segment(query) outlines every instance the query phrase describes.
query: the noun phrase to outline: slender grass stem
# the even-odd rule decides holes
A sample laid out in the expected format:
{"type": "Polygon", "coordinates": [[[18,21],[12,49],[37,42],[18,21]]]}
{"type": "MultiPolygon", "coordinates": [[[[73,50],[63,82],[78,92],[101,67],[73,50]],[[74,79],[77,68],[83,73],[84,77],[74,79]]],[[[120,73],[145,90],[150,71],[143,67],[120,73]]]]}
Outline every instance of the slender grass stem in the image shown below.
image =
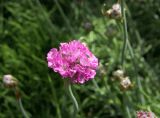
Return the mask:
{"type": "Polygon", "coordinates": [[[57,100],[57,96],[54,86],[50,83],[52,83],[51,79],[48,75],[48,78],[50,85],[53,97],[53,100],[54,98],[56,105],[55,103],[56,107],[57,117],[60,118],[62,118],[61,113],[61,111],[58,99],[57,100]]]}
{"type": "Polygon", "coordinates": [[[143,90],[140,79],[138,77],[137,66],[135,60],[134,61],[135,58],[131,45],[129,41],[127,39],[127,46],[129,50],[129,52],[131,56],[134,69],[136,77],[138,88],[139,97],[142,104],[145,104],[145,101],[144,97],[140,92],[144,91],[143,90]]]}
{"type": "Polygon", "coordinates": [[[126,117],[128,118],[132,118],[131,115],[130,110],[128,104],[129,104],[128,101],[127,97],[127,93],[124,92],[123,95],[124,93],[123,99],[124,107],[125,105],[124,109],[126,112],[126,114],[124,114],[124,117],[128,116],[126,117]]]}
{"type": "Polygon", "coordinates": [[[123,69],[123,67],[125,55],[125,51],[127,47],[128,34],[127,23],[126,18],[125,9],[124,4],[125,6],[124,1],[125,0],[122,0],[121,3],[121,9],[123,21],[123,35],[124,39],[122,51],[121,64],[123,69]]]}
{"type": "Polygon", "coordinates": [[[57,110],[58,118],[63,118],[61,117],[61,113],[60,108],[58,103],[57,105],[57,110]]]}
{"type": "Polygon", "coordinates": [[[3,19],[4,21],[3,17],[3,0],[2,1],[2,2],[0,2],[1,5],[0,10],[1,11],[0,14],[0,34],[2,34],[3,30],[3,19]]]}
{"type": "Polygon", "coordinates": [[[55,3],[61,15],[65,21],[68,28],[72,34],[73,36],[75,34],[72,28],[68,19],[64,13],[58,1],[59,0],[54,0],[55,3]]]}

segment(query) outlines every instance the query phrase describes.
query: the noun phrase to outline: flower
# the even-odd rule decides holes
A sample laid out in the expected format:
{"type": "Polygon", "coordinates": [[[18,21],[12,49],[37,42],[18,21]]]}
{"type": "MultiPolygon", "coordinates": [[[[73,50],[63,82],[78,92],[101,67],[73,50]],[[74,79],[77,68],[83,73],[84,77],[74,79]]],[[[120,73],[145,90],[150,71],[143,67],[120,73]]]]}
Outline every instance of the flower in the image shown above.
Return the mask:
{"type": "Polygon", "coordinates": [[[137,113],[137,118],[156,118],[155,114],[152,112],[139,111],[137,113]]]}
{"type": "Polygon", "coordinates": [[[12,75],[8,74],[6,75],[4,75],[3,78],[3,83],[6,87],[10,87],[11,88],[16,87],[16,86],[18,82],[17,81],[12,75]]]}
{"type": "Polygon", "coordinates": [[[49,51],[47,55],[48,67],[53,69],[54,71],[59,73],[62,77],[66,78],[70,78],[71,82],[73,83],[82,84],[91,79],[93,79],[96,74],[96,71],[98,67],[98,60],[90,51],[86,46],[79,41],[75,40],[72,41],[68,43],[61,43],[59,49],[53,48],[49,51]]]}

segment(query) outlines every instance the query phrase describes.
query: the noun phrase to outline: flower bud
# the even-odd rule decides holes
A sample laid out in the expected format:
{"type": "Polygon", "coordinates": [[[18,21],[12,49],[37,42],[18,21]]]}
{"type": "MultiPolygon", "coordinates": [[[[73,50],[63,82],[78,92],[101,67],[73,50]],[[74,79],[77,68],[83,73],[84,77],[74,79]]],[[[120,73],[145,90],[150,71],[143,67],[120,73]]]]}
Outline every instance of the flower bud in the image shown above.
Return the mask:
{"type": "Polygon", "coordinates": [[[18,83],[16,79],[11,75],[7,74],[9,75],[4,75],[3,78],[3,83],[5,87],[7,87],[11,88],[16,87],[17,83],[18,83]]]}
{"type": "Polygon", "coordinates": [[[83,28],[87,31],[85,32],[89,32],[93,30],[94,28],[93,24],[90,22],[86,22],[83,24],[83,28]]]}

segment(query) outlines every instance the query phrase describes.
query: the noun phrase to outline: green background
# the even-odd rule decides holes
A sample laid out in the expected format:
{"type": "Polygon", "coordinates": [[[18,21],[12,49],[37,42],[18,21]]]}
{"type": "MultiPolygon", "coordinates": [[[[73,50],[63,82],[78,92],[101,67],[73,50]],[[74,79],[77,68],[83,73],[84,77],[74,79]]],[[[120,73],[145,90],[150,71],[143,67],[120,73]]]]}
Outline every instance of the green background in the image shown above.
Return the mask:
{"type": "Polygon", "coordinates": [[[102,15],[101,10],[105,2],[107,10],[117,1],[108,0],[104,1],[105,0],[0,0],[0,76],[1,80],[0,85],[0,118],[21,118],[23,117],[17,104],[13,90],[4,87],[2,81],[3,75],[7,74],[11,74],[19,80],[19,88],[21,92],[23,105],[30,117],[35,118],[58,118],[58,110],[63,118],[70,118],[74,108],[72,103],[64,87],[64,82],[59,75],[47,67],[46,55],[51,48],[59,46],[59,43],[69,41],[74,39],[78,39],[82,42],[86,43],[90,49],[96,56],[99,60],[99,68],[94,81],[90,81],[82,85],[73,85],[72,88],[80,106],[80,111],[76,118],[132,118],[136,117],[136,112],[141,110],[154,112],[158,116],[160,116],[160,82],[159,78],[160,70],[160,8],[159,9],[160,1],[156,0],[126,0],[126,11],[129,35],[129,40],[131,44],[134,55],[134,58],[131,57],[128,49],[126,50],[124,67],[126,75],[129,76],[133,84],[133,88],[126,91],[121,91],[118,81],[112,81],[111,78],[113,72],[120,67],[121,56],[123,41],[123,34],[119,27],[119,23],[114,20],[102,15]]]}

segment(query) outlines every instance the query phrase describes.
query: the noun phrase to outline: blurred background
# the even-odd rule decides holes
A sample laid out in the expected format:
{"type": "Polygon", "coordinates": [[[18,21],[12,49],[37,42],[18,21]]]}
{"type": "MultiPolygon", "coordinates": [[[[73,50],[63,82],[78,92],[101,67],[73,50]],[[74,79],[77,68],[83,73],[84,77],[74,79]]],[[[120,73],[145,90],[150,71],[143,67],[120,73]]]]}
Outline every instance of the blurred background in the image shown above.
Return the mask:
{"type": "Polygon", "coordinates": [[[100,64],[94,81],[90,81],[83,85],[73,85],[74,93],[77,99],[81,109],[76,118],[132,118],[136,117],[136,112],[141,110],[146,111],[151,111],[160,117],[160,77],[159,79],[160,71],[160,1],[154,0],[126,0],[127,10],[127,19],[129,34],[129,40],[131,44],[131,48],[134,54],[134,58],[130,55],[130,51],[126,50],[125,57],[124,70],[126,74],[131,80],[133,87],[124,91],[120,90],[120,85],[118,81],[112,81],[112,73],[120,67],[121,53],[123,42],[123,33],[119,28],[117,22],[102,15],[101,10],[105,2],[106,8],[109,9],[113,4],[117,2],[116,0],[0,0],[0,76],[1,80],[0,85],[0,118],[21,118],[23,117],[17,104],[14,93],[11,89],[7,89],[3,86],[2,79],[4,74],[11,74],[19,80],[19,88],[21,92],[23,105],[31,118],[59,118],[60,114],[62,118],[71,118],[71,113],[73,110],[72,102],[64,89],[64,82],[59,75],[47,67],[46,55],[49,50],[54,47],[58,47],[60,42],[64,42],[76,39],[86,43],[92,52],[98,57],[100,64]]]}

